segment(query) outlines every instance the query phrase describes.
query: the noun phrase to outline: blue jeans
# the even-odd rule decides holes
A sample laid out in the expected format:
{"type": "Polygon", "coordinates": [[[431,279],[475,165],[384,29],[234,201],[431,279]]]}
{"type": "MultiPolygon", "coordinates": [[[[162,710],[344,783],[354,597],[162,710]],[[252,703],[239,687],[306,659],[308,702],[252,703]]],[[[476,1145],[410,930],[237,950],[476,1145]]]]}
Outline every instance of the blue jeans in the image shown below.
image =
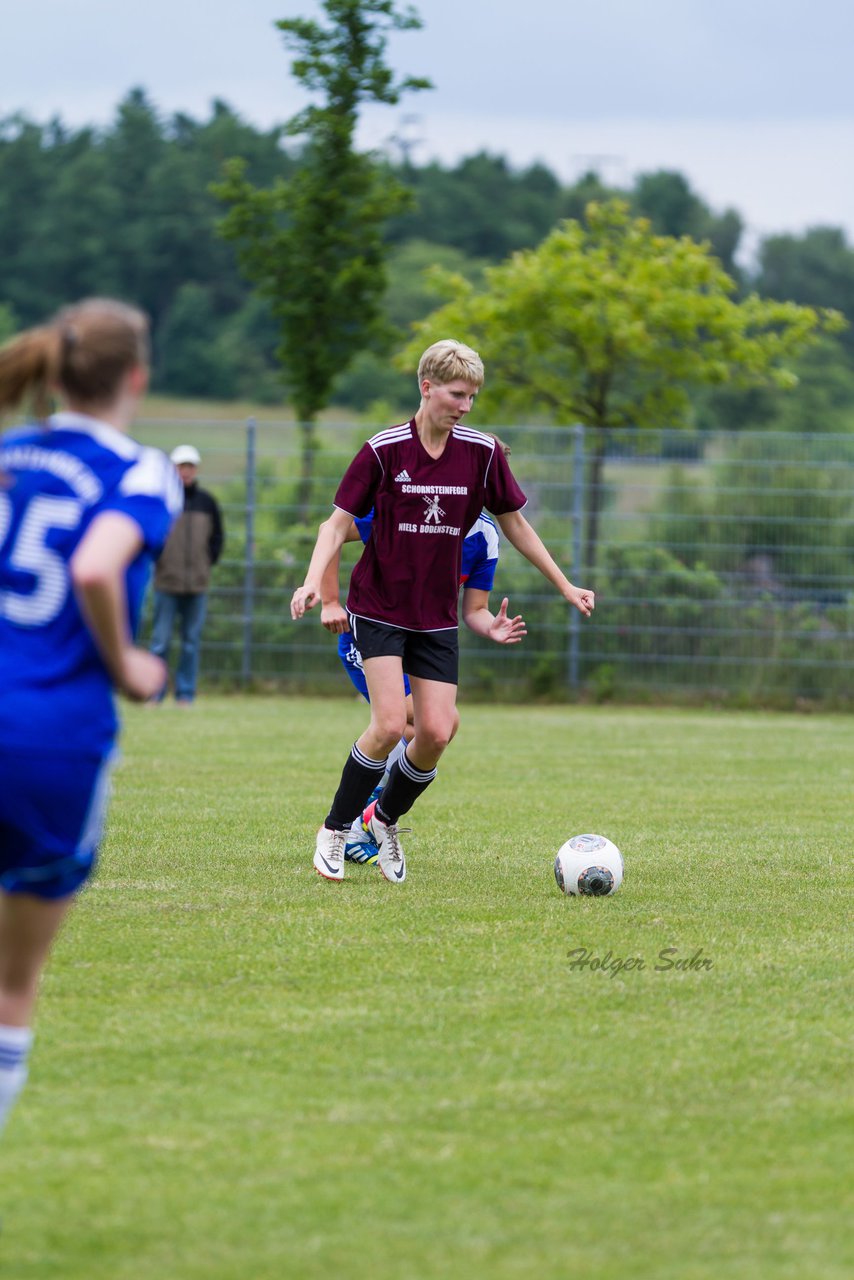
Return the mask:
{"type": "MultiPolygon", "coordinates": [[[[167,661],[176,614],[180,617],[181,639],[180,653],[175,675],[175,696],[177,700],[192,701],[195,696],[199,663],[201,634],[205,618],[207,598],[205,594],[171,594],[155,590],[151,652],[167,661]]],[[[161,698],[165,696],[165,688],[161,698]]]]}

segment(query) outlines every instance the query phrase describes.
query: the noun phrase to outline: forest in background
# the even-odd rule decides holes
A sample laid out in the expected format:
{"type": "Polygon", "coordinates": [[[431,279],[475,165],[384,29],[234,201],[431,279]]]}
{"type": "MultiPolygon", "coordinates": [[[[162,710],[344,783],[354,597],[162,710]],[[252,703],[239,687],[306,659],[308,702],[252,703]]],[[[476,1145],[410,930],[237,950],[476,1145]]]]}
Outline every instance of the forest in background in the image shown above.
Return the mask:
{"type": "MultiPolygon", "coordinates": [[[[274,353],[280,337],[267,307],[239,272],[234,247],[217,233],[225,209],[210,191],[228,158],[243,157],[250,181],[268,186],[292,173],[296,154],[283,126],[258,131],[221,100],[213,103],[208,119],[162,115],[142,89],[133,89],[120,104],[109,127],[71,129],[58,120],[41,125],[19,114],[0,119],[0,338],[44,318],[68,300],[94,293],[121,297],[145,307],[153,323],[155,390],[173,395],[286,404],[287,392],[274,353]]],[[[541,242],[562,218],[582,219],[587,202],[619,194],[660,233],[708,241],[741,292],[839,310],[854,321],[854,250],[839,227],[814,227],[801,235],[775,234],[760,241],[751,267],[739,266],[745,224],[737,210],[713,211],[678,171],[640,174],[629,189],[608,188],[593,171],[566,187],[542,163],[516,170],[500,155],[478,153],[449,168],[435,162],[417,166],[405,153],[384,158],[390,173],[413,191],[411,208],[389,219],[385,338],[356,358],[338,379],[333,402],[350,410],[370,412],[411,406],[411,376],[396,371],[389,358],[408,338],[410,324],[431,312],[439,302],[424,273],[438,263],[477,283],[485,267],[541,242]]],[[[696,425],[830,432],[854,430],[853,326],[837,338],[827,338],[802,358],[795,392],[714,390],[697,396],[696,425]]]]}

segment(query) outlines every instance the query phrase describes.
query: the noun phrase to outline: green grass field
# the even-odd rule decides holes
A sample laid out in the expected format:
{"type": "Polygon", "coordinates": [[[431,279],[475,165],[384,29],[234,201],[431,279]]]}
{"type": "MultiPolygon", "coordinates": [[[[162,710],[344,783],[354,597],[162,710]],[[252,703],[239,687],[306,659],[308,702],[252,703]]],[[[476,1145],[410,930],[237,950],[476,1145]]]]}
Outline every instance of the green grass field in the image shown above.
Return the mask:
{"type": "Polygon", "coordinates": [[[191,710],[130,708],[101,870],[68,923],[44,981],[30,1081],[3,1135],[0,1274],[13,1280],[362,1280],[519,1280],[576,1277],[586,1280],[824,1280],[851,1275],[845,1107],[849,1068],[847,991],[854,719],[656,710],[469,707],[435,785],[411,815],[406,885],[392,888],[371,868],[351,867],[342,886],[319,880],[310,866],[314,834],[365,711],[354,701],[206,698],[191,710]],[[626,881],[614,899],[564,899],[552,877],[553,854],[567,836],[591,829],[610,835],[625,852],[626,881]],[[633,970],[573,968],[569,953],[580,947],[601,960],[642,960],[633,970]],[[665,968],[698,955],[711,966],[665,968]]]}

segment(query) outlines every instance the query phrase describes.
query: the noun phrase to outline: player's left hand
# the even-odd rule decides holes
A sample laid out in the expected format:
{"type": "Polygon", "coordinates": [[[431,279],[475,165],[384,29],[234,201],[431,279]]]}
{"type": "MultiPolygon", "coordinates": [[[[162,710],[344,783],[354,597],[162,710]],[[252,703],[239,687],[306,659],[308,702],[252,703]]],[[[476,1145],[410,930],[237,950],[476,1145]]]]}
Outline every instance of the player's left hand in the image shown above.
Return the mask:
{"type": "Polygon", "coordinates": [[[595,605],[595,593],[591,590],[573,586],[570,594],[567,598],[569,603],[573,604],[585,617],[589,617],[593,612],[595,605]]]}
{"type": "Polygon", "coordinates": [[[498,611],[489,629],[489,638],[498,643],[505,644],[519,643],[527,633],[526,625],[521,614],[509,619],[508,614],[509,598],[504,598],[498,611]]]}

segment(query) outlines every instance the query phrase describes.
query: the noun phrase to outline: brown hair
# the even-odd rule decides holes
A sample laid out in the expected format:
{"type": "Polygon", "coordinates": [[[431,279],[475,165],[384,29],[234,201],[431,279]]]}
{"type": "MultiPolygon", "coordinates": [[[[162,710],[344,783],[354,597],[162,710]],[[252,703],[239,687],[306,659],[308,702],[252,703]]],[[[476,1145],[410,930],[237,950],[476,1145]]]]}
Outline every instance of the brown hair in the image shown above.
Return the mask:
{"type": "Polygon", "coordinates": [[[48,323],[25,331],[0,348],[0,412],[29,397],[36,415],[45,416],[49,409],[52,389],[59,387],[71,401],[84,405],[97,406],[109,403],[118,390],[122,377],[131,369],[149,362],[148,322],[142,311],[113,299],[91,298],[64,308],[48,323]]]}

